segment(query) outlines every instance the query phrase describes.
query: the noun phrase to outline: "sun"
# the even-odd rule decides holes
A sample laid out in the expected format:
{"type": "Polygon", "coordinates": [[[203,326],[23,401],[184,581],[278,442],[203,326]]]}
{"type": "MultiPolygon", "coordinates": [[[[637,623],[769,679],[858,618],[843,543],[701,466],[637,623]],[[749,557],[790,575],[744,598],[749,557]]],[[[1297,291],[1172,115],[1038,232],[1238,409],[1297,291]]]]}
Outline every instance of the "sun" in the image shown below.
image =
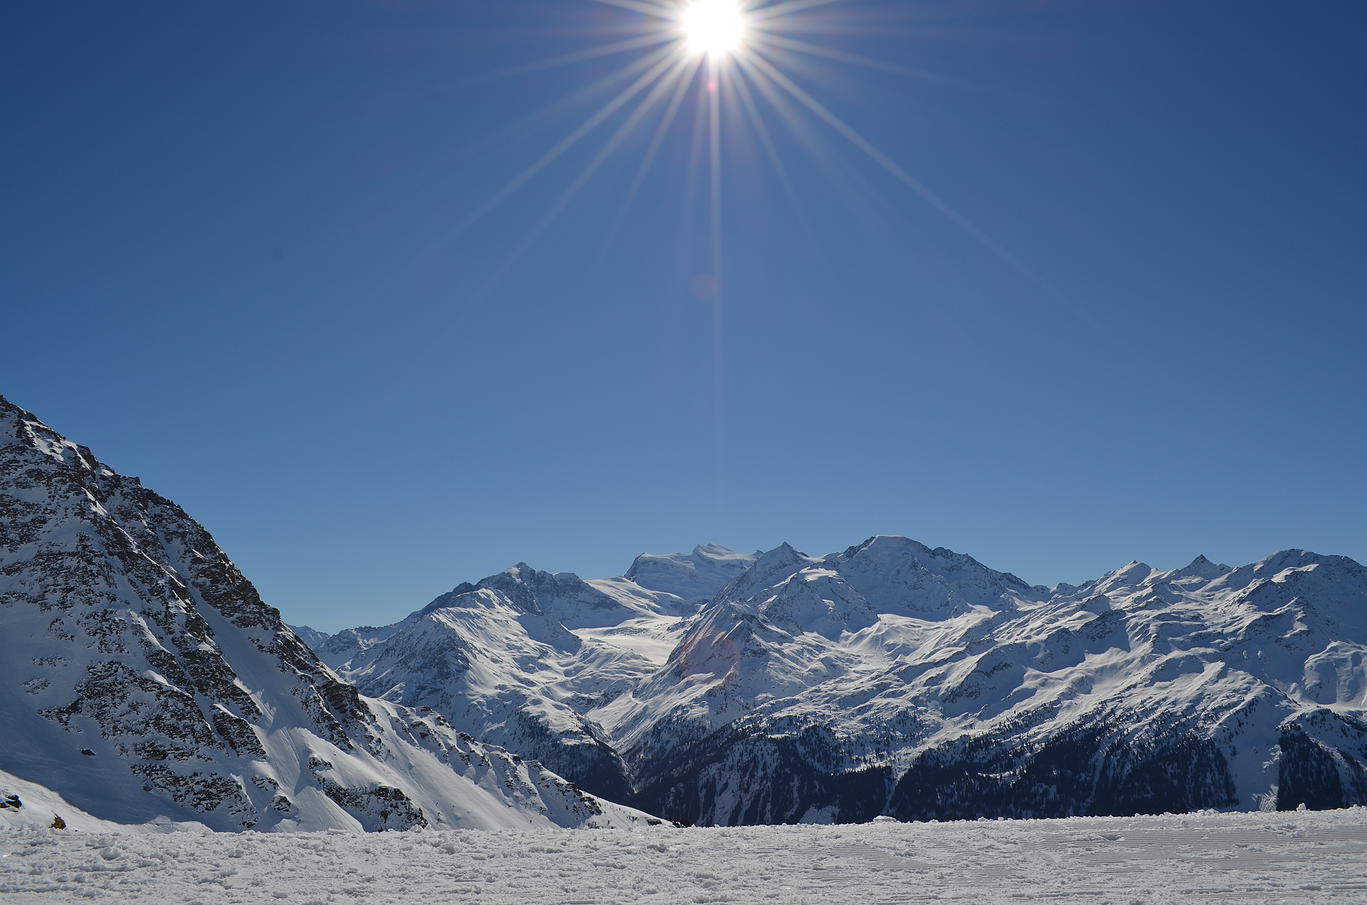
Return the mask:
{"type": "Polygon", "coordinates": [[[720,58],[730,56],[741,50],[745,43],[747,31],[747,17],[739,0],[692,0],[683,10],[679,20],[686,48],[693,55],[720,58]]]}
{"type": "Polygon", "coordinates": [[[1040,283],[1019,259],[825,104],[801,83],[813,63],[845,62],[918,78],[939,76],[827,45],[821,39],[862,33],[868,23],[827,11],[826,7],[855,0],[573,0],[584,5],[616,7],[618,20],[602,26],[603,44],[509,70],[510,74],[550,69],[631,53],[634,59],[576,93],[605,94],[603,104],[446,231],[447,236],[463,234],[592,136],[610,133],[567,187],[551,201],[487,285],[498,283],[569,207],[582,190],[644,132],[651,133],[606,236],[605,248],[613,242],[670,136],[683,135],[680,120],[693,119],[686,216],[702,222],[693,197],[706,193],[710,224],[709,260],[697,272],[716,313],[724,296],[722,227],[726,182],[722,175],[729,149],[744,140],[762,152],[802,220],[809,219],[779,149],[785,146],[784,135],[774,135],[768,121],[776,119],[793,143],[827,161],[822,132],[828,130],[1023,277],[1040,283]],[[691,118],[684,111],[690,98],[695,105],[691,118]]]}

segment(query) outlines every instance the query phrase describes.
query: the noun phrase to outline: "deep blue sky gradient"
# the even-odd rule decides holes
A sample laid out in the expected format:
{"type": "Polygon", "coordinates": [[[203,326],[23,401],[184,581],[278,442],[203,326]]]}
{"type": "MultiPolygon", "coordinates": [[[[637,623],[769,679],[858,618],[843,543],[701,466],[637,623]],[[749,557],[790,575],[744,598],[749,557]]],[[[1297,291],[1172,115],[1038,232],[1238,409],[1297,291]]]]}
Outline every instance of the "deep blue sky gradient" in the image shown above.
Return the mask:
{"type": "Polygon", "coordinates": [[[1239,563],[1290,545],[1367,559],[1367,115],[1367,4],[1350,0],[1311,3],[1139,0],[842,0],[810,14],[825,46],[921,71],[919,76],[812,57],[784,71],[1011,254],[1008,263],[810,116],[796,129],[765,107],[795,199],[732,107],[724,147],[724,294],[718,303],[699,292],[709,271],[706,169],[691,195],[692,99],[618,231],[611,230],[651,134],[643,126],[521,257],[509,257],[602,145],[618,117],[466,232],[453,227],[612,96],[584,89],[638,57],[629,53],[547,70],[508,71],[607,42],[639,16],[590,1],[288,0],[77,2],[6,3],[0,13],[0,92],[4,98],[0,392],[180,503],[205,524],[287,618],[327,628],[394,620],[452,586],[520,561],[591,576],[621,573],[635,554],[715,541],[746,550],[789,541],[813,554],[842,548],[874,533],[901,533],[960,550],[1035,582],[1080,581],[1135,558],[1171,568],[1198,554],[1239,563]]]}

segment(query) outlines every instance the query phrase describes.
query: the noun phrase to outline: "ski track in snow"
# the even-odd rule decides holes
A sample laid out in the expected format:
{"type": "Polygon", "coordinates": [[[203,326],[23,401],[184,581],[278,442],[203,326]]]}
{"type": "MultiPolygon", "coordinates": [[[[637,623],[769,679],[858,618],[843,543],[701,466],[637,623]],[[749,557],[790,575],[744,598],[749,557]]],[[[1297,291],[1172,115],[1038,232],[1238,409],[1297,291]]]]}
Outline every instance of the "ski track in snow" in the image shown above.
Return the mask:
{"type": "Polygon", "coordinates": [[[22,829],[0,833],[0,900],[9,905],[51,905],[76,901],[194,905],[285,902],[295,905],[458,902],[485,905],[533,905],[853,903],[872,905],[936,902],[1156,905],[1213,901],[1246,905],[1367,902],[1367,807],[1331,812],[1172,815],[1159,817],[904,824],[885,822],[853,826],[514,832],[430,831],[360,835],[335,832],[310,834],[212,833],[205,831],[88,833],[22,829]]]}

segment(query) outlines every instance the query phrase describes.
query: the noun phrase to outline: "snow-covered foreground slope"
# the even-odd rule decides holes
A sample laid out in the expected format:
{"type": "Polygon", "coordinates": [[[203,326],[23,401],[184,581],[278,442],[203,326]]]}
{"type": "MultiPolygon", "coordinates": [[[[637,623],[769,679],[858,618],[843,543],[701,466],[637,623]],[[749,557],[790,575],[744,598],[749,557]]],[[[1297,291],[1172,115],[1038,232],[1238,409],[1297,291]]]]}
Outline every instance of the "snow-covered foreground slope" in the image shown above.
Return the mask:
{"type": "Polygon", "coordinates": [[[599,801],[542,767],[453,730],[443,718],[364,697],[334,674],[280,619],[198,523],[173,503],[119,474],[27,413],[0,398],[0,698],[0,770],[27,783],[35,807],[47,793],[96,818],[134,824],[159,819],[197,821],[219,830],[402,829],[427,826],[488,828],[625,825],[645,816],[599,801]]]}
{"type": "Polygon", "coordinates": [[[73,806],[60,795],[47,788],[0,771],[0,829],[31,828],[49,828],[55,825],[74,831],[113,831],[121,828],[120,824],[95,817],[73,806]]]}
{"type": "Polygon", "coordinates": [[[1064,905],[1309,905],[1358,905],[1367,900],[1367,811],[1343,811],[919,824],[874,823],[859,826],[519,833],[429,832],[367,835],[115,834],[32,831],[0,832],[0,897],[9,905],[44,905],[80,901],[143,905],[252,905],[277,901],[301,905],[427,905],[448,901],[479,905],[807,905],[908,905],[953,902],[987,905],[1049,902],[1064,905]]]}

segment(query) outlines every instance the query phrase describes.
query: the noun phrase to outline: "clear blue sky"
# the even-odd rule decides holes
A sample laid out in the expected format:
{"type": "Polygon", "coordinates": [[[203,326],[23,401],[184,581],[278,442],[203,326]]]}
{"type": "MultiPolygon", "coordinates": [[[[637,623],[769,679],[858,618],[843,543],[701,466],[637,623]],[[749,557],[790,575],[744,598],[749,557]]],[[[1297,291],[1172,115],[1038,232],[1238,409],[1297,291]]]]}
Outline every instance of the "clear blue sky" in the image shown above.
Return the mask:
{"type": "Polygon", "coordinates": [[[540,70],[530,64],[616,42],[643,17],[593,0],[288,0],[73,2],[6,3],[0,13],[0,90],[4,97],[0,391],[189,509],[289,619],[326,628],[396,619],[452,586],[522,561],[591,576],[621,573],[635,554],[716,542],[750,550],[786,541],[819,554],[888,532],[955,548],[1036,582],[1079,581],[1136,558],[1170,568],[1199,553],[1239,563],[1290,545],[1367,559],[1367,54],[1367,3],[1162,0],[843,0],[804,12],[805,39],[885,66],[810,56],[783,61],[784,73],[1012,256],[1011,264],[810,114],[790,128],[778,107],[758,101],[793,195],[734,100],[723,92],[723,295],[710,299],[708,167],[696,169],[692,94],[618,230],[612,229],[653,133],[648,119],[519,257],[514,254],[630,111],[629,105],[466,231],[455,227],[613,96],[612,77],[642,50],[540,70]]]}

